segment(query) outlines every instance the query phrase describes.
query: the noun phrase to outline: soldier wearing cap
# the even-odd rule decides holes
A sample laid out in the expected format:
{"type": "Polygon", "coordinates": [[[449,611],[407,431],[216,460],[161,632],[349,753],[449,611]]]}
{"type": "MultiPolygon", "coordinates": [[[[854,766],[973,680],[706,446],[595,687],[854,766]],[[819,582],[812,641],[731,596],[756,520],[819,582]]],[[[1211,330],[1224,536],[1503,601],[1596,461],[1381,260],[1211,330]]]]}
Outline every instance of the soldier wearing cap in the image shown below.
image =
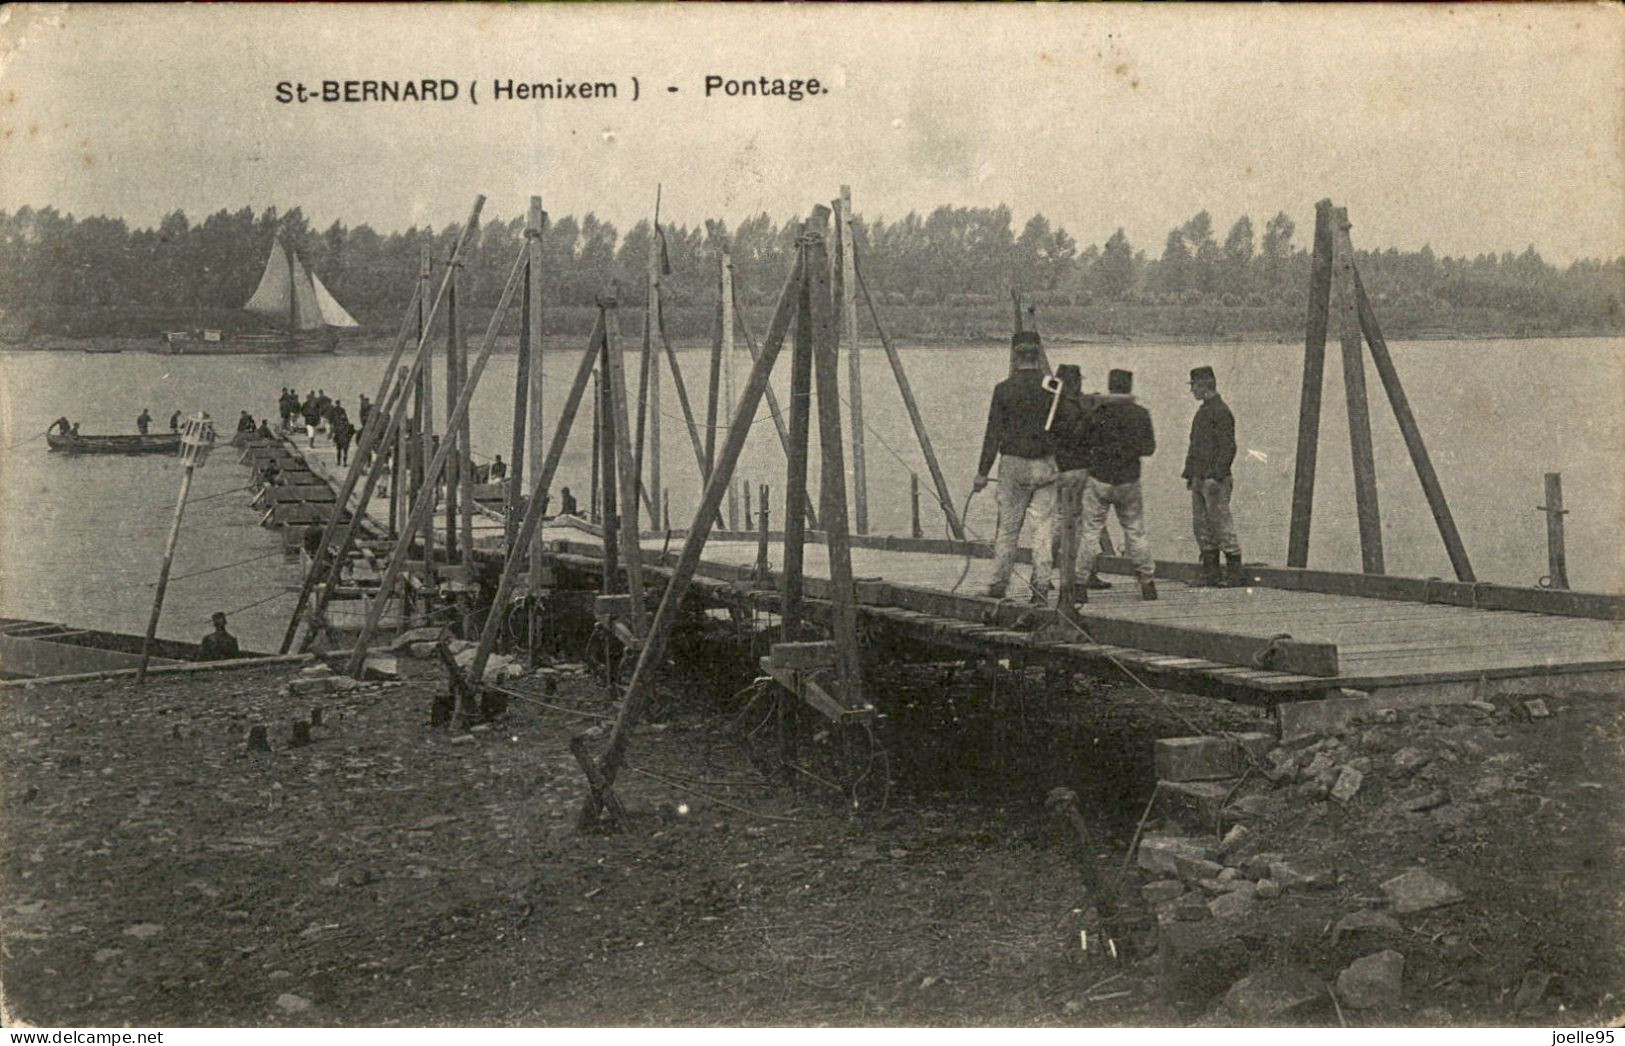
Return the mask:
{"type": "Polygon", "coordinates": [[[1042,342],[1035,331],[1018,331],[1011,342],[1015,371],[994,388],[973,491],[985,489],[995,459],[999,459],[998,520],[993,573],[982,595],[1003,599],[1013,567],[1021,530],[1030,510],[1034,523],[1033,546],[1032,602],[1045,603],[1051,590],[1052,540],[1057,501],[1056,480],[1058,475],[1052,435],[1046,428],[1055,396],[1044,388],[1041,361],[1042,342]]]}
{"type": "Polygon", "coordinates": [[[1202,366],[1190,370],[1190,389],[1200,405],[1192,421],[1188,454],[1182,475],[1192,495],[1193,528],[1202,558],[1198,586],[1230,587],[1245,584],[1241,550],[1235,532],[1230,506],[1233,483],[1231,468],[1236,452],[1233,414],[1218,393],[1213,368],[1202,366]],[[1226,559],[1222,573],[1219,560],[1221,551],[1226,559]]]}
{"type": "MultiPolygon", "coordinates": [[[[1084,428],[1089,417],[1105,396],[1083,392],[1081,370],[1076,364],[1061,364],[1055,367],[1055,377],[1062,387],[1061,398],[1051,430],[1055,438],[1055,456],[1059,474],[1057,482],[1058,518],[1056,563],[1064,564],[1078,560],[1083,492],[1088,473],[1087,459],[1088,451],[1084,428]]],[[[1084,583],[1089,589],[1108,589],[1113,586],[1093,572],[1087,572],[1084,583]]],[[[1109,555],[1111,550],[1102,530],[1100,547],[1109,555]]]]}
{"type": "MultiPolygon", "coordinates": [[[[1087,448],[1088,477],[1082,495],[1082,536],[1077,572],[1086,575],[1093,570],[1097,545],[1109,510],[1114,509],[1124,533],[1126,552],[1132,560],[1143,600],[1157,599],[1154,577],[1154,561],[1144,527],[1140,459],[1155,452],[1154,430],[1149,412],[1132,399],[1132,372],[1116,368],[1108,374],[1108,397],[1096,407],[1085,423],[1084,442],[1087,448]]],[[[1079,602],[1087,602],[1087,588],[1077,592],[1079,602]]]]}
{"type": "Polygon", "coordinates": [[[201,640],[200,649],[200,660],[224,660],[238,657],[240,653],[238,641],[227,629],[227,615],[222,612],[215,612],[211,618],[215,630],[201,640]]]}

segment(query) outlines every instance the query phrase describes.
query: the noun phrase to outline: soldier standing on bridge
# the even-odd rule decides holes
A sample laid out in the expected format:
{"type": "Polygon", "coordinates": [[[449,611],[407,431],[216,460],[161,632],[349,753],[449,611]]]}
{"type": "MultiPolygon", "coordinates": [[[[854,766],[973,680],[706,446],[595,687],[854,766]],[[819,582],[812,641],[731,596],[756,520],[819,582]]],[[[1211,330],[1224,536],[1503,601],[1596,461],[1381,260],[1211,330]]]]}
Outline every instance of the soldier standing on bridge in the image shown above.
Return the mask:
{"type": "Polygon", "coordinates": [[[1190,370],[1191,393],[1201,404],[1193,418],[1188,452],[1183,476],[1192,495],[1193,530],[1200,550],[1201,566],[1197,586],[1232,587],[1244,584],[1241,549],[1235,532],[1230,506],[1233,483],[1231,468],[1236,452],[1233,414],[1218,393],[1213,368],[1204,365],[1190,370]],[[1222,574],[1219,559],[1221,550],[1226,558],[1222,574]]]}
{"type": "Polygon", "coordinates": [[[1042,343],[1036,331],[1019,331],[1011,338],[1015,372],[995,387],[972,493],[985,489],[995,458],[1000,458],[994,571],[982,595],[1002,599],[1005,595],[1025,517],[1030,509],[1034,517],[1032,603],[1044,604],[1051,590],[1052,536],[1056,510],[1058,469],[1053,453],[1053,439],[1046,427],[1056,397],[1044,387],[1040,360],[1042,343]]]}
{"type": "MultiPolygon", "coordinates": [[[[1082,532],[1078,571],[1085,576],[1093,571],[1098,543],[1109,509],[1114,508],[1124,534],[1125,550],[1133,562],[1143,600],[1155,600],[1154,561],[1145,531],[1141,485],[1141,458],[1155,453],[1155,439],[1150,413],[1132,399],[1132,371],[1113,369],[1108,376],[1108,397],[1086,418],[1083,441],[1087,449],[1087,478],[1082,495],[1082,532]]],[[[1087,602],[1087,586],[1077,592],[1079,602],[1087,602]]]]}

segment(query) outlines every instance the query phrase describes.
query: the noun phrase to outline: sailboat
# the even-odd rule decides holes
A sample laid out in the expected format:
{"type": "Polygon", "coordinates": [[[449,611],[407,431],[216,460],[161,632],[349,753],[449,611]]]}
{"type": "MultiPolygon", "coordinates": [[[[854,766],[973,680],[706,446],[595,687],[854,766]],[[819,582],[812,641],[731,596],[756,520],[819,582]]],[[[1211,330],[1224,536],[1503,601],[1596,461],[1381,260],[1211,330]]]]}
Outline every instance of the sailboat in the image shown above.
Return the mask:
{"type": "Polygon", "coordinates": [[[230,333],[214,330],[166,332],[163,337],[167,351],[176,354],[315,354],[336,352],[338,331],[360,326],[294,252],[284,246],[279,232],[272,244],[258,287],[242,309],[281,325],[283,330],[273,333],[230,333]]]}

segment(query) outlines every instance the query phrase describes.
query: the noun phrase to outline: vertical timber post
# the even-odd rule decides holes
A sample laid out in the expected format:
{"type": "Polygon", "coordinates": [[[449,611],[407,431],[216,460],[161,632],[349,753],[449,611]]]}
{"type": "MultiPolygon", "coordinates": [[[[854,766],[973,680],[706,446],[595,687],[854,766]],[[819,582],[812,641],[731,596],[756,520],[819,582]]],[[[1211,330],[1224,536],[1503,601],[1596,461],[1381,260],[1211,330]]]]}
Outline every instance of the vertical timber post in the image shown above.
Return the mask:
{"type": "Polygon", "coordinates": [[[1537,507],[1546,514],[1548,557],[1548,574],[1546,582],[1551,588],[1566,590],[1570,588],[1566,565],[1566,558],[1564,516],[1569,513],[1563,506],[1561,474],[1554,472],[1544,474],[1545,504],[1537,507]]]}
{"type": "MultiPolygon", "coordinates": [[[[544,387],[543,354],[543,287],[543,237],[547,218],[543,210],[541,197],[535,195],[530,202],[530,222],[537,231],[528,246],[531,281],[528,287],[530,310],[529,340],[526,349],[530,359],[528,405],[528,463],[539,474],[543,463],[544,387]]],[[[526,590],[529,601],[526,615],[528,656],[533,664],[538,643],[536,609],[542,593],[542,574],[541,563],[544,546],[544,535],[540,525],[533,525],[528,550],[514,549],[512,555],[526,554],[529,565],[526,590]]],[[[543,487],[532,495],[542,503],[537,514],[545,513],[547,490],[543,487]]],[[[523,471],[517,463],[513,467],[516,484],[523,471]]]]}
{"type": "MultiPolygon", "coordinates": [[[[419,393],[418,432],[419,446],[417,452],[419,459],[417,470],[420,484],[416,497],[436,496],[434,481],[425,474],[434,454],[433,435],[435,428],[433,412],[433,395],[432,344],[429,338],[430,316],[427,312],[431,271],[431,252],[425,243],[420,250],[420,303],[418,325],[418,338],[422,351],[416,382],[419,393]]],[[[432,512],[422,529],[424,566],[423,581],[425,598],[432,608],[435,588],[435,573],[434,560],[435,534],[432,512]]]]}
{"type": "MultiPolygon", "coordinates": [[[[736,395],[735,302],[733,292],[733,269],[730,251],[724,249],[720,254],[721,284],[721,295],[723,311],[722,329],[723,377],[723,418],[732,418],[736,395]]],[[[734,484],[729,484],[727,499],[727,525],[730,532],[739,528],[739,509],[738,492],[734,484]]],[[[745,514],[748,522],[749,513],[748,508],[745,514]]]]}
{"type": "Polygon", "coordinates": [[[837,323],[829,271],[823,260],[828,252],[817,215],[809,238],[807,271],[808,299],[817,388],[821,459],[821,514],[825,527],[830,578],[829,595],[832,610],[830,631],[835,644],[842,697],[849,707],[863,707],[862,684],[857,635],[857,611],[854,592],[841,427],[837,323]]]}
{"type": "Polygon", "coordinates": [[[782,641],[797,640],[803,610],[805,525],[795,508],[808,500],[807,483],[811,406],[812,364],[812,335],[809,296],[809,287],[812,264],[803,245],[804,276],[801,283],[794,291],[796,303],[792,349],[790,393],[790,441],[787,468],[782,607],[781,611],[782,641]]]}
{"type": "MultiPolygon", "coordinates": [[[[616,300],[619,288],[616,284],[609,299],[600,301],[605,344],[604,357],[609,386],[608,406],[620,505],[624,506],[620,526],[621,551],[630,599],[631,626],[640,637],[646,628],[638,520],[638,483],[631,443],[624,357],[619,335],[616,300]]],[[[610,566],[606,548],[606,569],[610,566]]],[[[650,522],[658,528],[659,519],[650,522]]]]}
{"type": "Polygon", "coordinates": [[[1318,442],[1333,265],[1332,204],[1330,198],[1317,202],[1312,255],[1306,335],[1287,562],[1288,567],[1307,568],[1318,450],[1318,442]]]}
{"type": "Polygon", "coordinates": [[[847,354],[851,425],[854,531],[860,535],[868,533],[868,513],[862,378],[854,255],[854,223],[850,185],[842,185],[837,203],[836,230],[840,269],[840,321],[847,354]]]}
{"type": "Polygon", "coordinates": [[[1334,254],[1342,356],[1363,572],[1370,574],[1384,574],[1381,522],[1362,348],[1362,335],[1359,323],[1353,252],[1349,235],[1349,225],[1346,208],[1335,208],[1332,215],[1334,254]]]}
{"type": "MultiPolygon", "coordinates": [[[[446,465],[445,545],[448,565],[463,561],[457,524],[461,456],[456,447],[458,431],[448,420],[443,440],[454,449],[446,465]]],[[[461,265],[453,265],[450,271],[451,287],[448,299],[448,322],[446,348],[446,400],[448,404],[458,400],[460,387],[457,361],[460,323],[458,286],[461,265]]]]}
{"type": "Polygon", "coordinates": [[[910,478],[911,536],[918,539],[923,537],[923,532],[920,509],[920,495],[919,478],[917,474],[911,471],[910,478]]]}
{"type": "MultiPolygon", "coordinates": [[[[591,448],[590,459],[589,520],[602,526],[600,487],[601,446],[602,438],[600,415],[602,402],[601,373],[596,364],[593,373],[591,409],[591,448]]],[[[595,347],[595,352],[601,357],[601,347],[595,347]]]]}

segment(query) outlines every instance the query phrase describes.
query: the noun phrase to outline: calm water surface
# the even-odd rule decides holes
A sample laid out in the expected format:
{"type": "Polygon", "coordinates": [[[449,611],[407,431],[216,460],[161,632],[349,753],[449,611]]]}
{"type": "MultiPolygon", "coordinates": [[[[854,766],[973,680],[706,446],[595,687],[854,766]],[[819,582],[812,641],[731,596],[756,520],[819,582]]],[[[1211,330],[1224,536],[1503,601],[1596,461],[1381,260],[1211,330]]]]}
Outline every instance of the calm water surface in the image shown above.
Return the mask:
{"type": "MultiPolygon", "coordinates": [[[[173,410],[207,410],[229,430],[240,412],[271,413],[282,386],[324,389],[354,412],[360,392],[375,393],[386,357],[175,357],[128,351],[119,354],[0,352],[0,516],[0,613],[138,633],[143,630],[180,479],[179,463],[169,458],[73,458],[48,452],[40,433],[60,414],[80,421],[84,433],[129,433],[144,406],[162,429],[173,410]]],[[[1625,511],[1625,338],[1395,343],[1393,354],[1480,579],[1531,585],[1546,571],[1542,473],[1560,470],[1565,481],[1569,575],[1575,588],[1625,592],[1625,561],[1618,540],[1625,511]]],[[[1149,531],[1158,558],[1194,559],[1187,494],[1179,477],[1194,403],[1187,390],[1187,369],[1210,363],[1238,420],[1235,517],[1248,560],[1285,562],[1302,344],[1050,346],[1051,360],[1081,365],[1088,388],[1102,388],[1108,367],[1132,368],[1141,401],[1152,413],[1160,444],[1143,478],[1149,531]]],[[[227,610],[245,647],[274,649],[291,609],[297,567],[281,558],[279,535],[260,528],[243,487],[249,476],[228,448],[197,472],[159,632],[164,637],[195,640],[208,631],[211,611],[227,610]]],[[[975,466],[990,388],[1004,373],[1003,347],[911,347],[901,353],[956,501],[962,504],[975,466]]],[[[909,471],[921,474],[926,531],[941,535],[944,526],[894,381],[879,346],[866,346],[863,361],[871,531],[907,533],[909,471]]],[[[1449,564],[1375,373],[1368,368],[1387,567],[1394,574],[1451,576],[1449,564]]],[[[1360,569],[1341,374],[1334,347],[1327,368],[1311,566],[1360,569]]],[[[669,488],[674,520],[685,525],[698,493],[697,467],[668,370],[662,399],[663,483],[669,488]]],[[[490,363],[474,403],[475,453],[509,456],[514,356],[498,355],[490,363]]],[[[764,405],[753,428],[738,475],[782,494],[784,461],[764,405]]],[[[585,502],[591,436],[582,424],[566,451],[559,481],[585,502]]],[[[579,356],[563,348],[546,356],[548,427],[553,423],[579,356]]],[[[696,410],[702,417],[707,349],[679,352],[696,410]]],[[[991,490],[970,502],[969,526],[990,539],[996,512],[991,490]]],[[[774,377],[781,399],[787,399],[788,354],[774,377]]],[[[741,353],[739,385],[749,364],[741,353]]]]}

